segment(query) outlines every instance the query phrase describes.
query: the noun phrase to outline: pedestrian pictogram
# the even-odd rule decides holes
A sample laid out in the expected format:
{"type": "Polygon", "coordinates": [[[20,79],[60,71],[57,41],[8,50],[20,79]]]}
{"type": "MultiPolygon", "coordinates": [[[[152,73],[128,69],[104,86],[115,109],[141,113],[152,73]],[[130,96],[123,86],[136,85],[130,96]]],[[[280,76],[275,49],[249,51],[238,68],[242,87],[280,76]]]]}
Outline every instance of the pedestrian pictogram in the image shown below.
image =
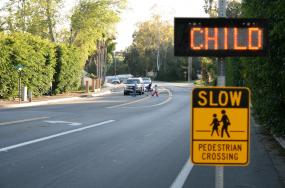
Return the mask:
{"type": "Polygon", "coordinates": [[[211,136],[213,135],[214,131],[216,131],[216,132],[219,137],[218,125],[219,127],[219,122],[217,118],[217,114],[213,114],[214,119],[213,120],[211,124],[209,125],[213,125],[211,136]]]}
{"type": "Polygon", "coordinates": [[[249,101],[250,93],[248,89],[243,87],[202,87],[193,89],[192,104],[192,124],[191,147],[191,159],[194,164],[221,165],[247,165],[249,161],[249,101]]]}

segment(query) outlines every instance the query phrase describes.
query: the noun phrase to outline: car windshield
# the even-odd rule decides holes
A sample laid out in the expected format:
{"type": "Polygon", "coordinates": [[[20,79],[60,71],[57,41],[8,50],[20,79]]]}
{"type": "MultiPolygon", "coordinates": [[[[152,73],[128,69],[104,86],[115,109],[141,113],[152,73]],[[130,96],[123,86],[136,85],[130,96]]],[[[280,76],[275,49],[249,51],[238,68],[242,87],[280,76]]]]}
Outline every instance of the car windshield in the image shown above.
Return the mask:
{"type": "Polygon", "coordinates": [[[145,80],[143,81],[148,80],[150,81],[151,79],[146,77],[141,79],[145,80]]]}
{"type": "Polygon", "coordinates": [[[129,79],[128,81],[127,79],[127,84],[135,84],[140,82],[136,79],[129,79]]]}
{"type": "Polygon", "coordinates": [[[150,84],[152,82],[149,80],[143,80],[144,84],[150,84]]]}

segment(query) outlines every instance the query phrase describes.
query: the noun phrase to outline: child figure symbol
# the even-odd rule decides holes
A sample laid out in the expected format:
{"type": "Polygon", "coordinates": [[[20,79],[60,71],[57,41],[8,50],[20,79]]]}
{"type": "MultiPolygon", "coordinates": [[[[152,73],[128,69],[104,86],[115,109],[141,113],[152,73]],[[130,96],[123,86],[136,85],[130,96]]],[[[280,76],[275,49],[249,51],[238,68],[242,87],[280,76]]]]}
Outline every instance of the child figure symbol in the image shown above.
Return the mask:
{"type": "Polygon", "coordinates": [[[213,134],[215,130],[218,136],[219,136],[219,129],[218,131],[219,122],[217,116],[217,114],[213,114],[213,120],[211,124],[209,125],[214,127],[212,127],[211,137],[213,134]]]}

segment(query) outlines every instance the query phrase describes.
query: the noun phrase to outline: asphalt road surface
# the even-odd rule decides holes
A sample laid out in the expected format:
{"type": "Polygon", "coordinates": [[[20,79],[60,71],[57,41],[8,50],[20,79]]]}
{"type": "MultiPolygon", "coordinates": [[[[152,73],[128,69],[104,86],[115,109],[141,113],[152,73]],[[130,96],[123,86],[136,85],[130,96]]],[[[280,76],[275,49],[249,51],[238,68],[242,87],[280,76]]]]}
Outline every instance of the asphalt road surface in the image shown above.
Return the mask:
{"type": "MultiPolygon", "coordinates": [[[[110,95],[65,103],[35,107],[12,109],[0,109],[0,188],[7,188],[90,188],[107,188],[111,187],[132,188],[161,188],[174,187],[213,188],[215,184],[215,167],[207,166],[194,166],[188,161],[189,153],[190,87],[178,87],[173,84],[160,84],[161,92],[159,97],[144,96],[124,96],[122,91],[117,91],[110,95]]],[[[259,188],[281,188],[282,184],[274,167],[264,147],[257,138],[254,125],[251,129],[251,160],[248,167],[224,167],[224,188],[244,187],[259,188]]]]}

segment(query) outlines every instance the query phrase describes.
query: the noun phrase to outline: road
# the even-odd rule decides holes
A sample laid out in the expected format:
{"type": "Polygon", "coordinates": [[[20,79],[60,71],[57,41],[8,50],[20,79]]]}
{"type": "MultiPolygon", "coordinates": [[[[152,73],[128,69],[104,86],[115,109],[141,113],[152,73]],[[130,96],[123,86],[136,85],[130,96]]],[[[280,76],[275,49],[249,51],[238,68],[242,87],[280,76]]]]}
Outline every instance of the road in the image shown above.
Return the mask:
{"type": "MultiPolygon", "coordinates": [[[[159,97],[141,96],[134,97],[130,96],[123,96],[121,91],[106,96],[91,98],[81,101],[66,102],[61,104],[24,108],[0,110],[0,188],[40,188],[48,187],[61,188],[102,187],[158,188],[173,187],[214,188],[214,167],[208,166],[194,166],[188,161],[189,155],[189,147],[190,97],[191,87],[178,87],[173,84],[160,84],[162,91],[159,97]]],[[[259,141],[253,125],[251,131],[251,158],[250,165],[246,167],[225,167],[224,188],[247,187],[266,188],[270,187],[282,188],[281,182],[269,156],[264,147],[259,141]]]]}

